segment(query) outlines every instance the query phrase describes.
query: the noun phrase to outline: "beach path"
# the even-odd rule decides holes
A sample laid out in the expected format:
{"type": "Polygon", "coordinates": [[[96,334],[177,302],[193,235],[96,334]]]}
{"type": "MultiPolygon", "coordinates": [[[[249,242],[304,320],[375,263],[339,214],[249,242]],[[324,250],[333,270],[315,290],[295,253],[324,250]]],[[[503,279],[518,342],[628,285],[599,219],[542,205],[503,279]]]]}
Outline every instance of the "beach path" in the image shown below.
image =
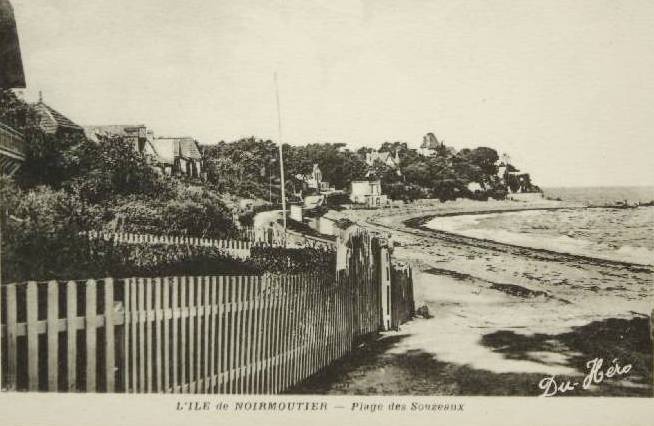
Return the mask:
{"type": "Polygon", "coordinates": [[[648,271],[552,256],[542,258],[527,249],[523,254],[472,246],[466,242],[444,241],[432,234],[407,228],[403,223],[410,215],[380,216],[377,212],[376,217],[358,218],[373,230],[391,233],[400,246],[395,248],[393,258],[413,264],[417,306],[426,306],[431,317],[415,319],[403,325],[399,331],[381,333],[362,343],[353,353],[293,389],[289,393],[342,394],[447,395],[541,395],[544,391],[538,384],[547,377],[579,383],[575,390],[565,394],[584,396],[652,396],[652,350],[646,313],[651,312],[651,275],[648,271]],[[609,379],[584,389],[581,383],[589,371],[586,363],[600,357],[606,366],[615,360],[621,365],[632,364],[629,374],[609,379]]]}

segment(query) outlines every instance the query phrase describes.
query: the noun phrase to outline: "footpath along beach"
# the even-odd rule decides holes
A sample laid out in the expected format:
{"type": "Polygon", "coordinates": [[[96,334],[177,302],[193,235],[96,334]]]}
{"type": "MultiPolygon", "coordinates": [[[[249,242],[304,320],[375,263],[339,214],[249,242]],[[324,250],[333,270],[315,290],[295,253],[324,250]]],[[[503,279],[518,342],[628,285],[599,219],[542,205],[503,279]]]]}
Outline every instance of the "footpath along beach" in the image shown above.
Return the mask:
{"type": "Polygon", "coordinates": [[[588,258],[473,239],[425,228],[426,217],[528,209],[580,208],[578,204],[543,200],[528,203],[501,201],[480,202],[466,201],[412,205],[399,209],[345,211],[342,215],[373,230],[390,235],[395,243],[394,258],[411,264],[414,269],[416,306],[427,306],[430,318],[419,317],[402,326],[399,332],[385,332],[365,343],[353,354],[293,389],[289,393],[457,395],[540,395],[546,390],[538,386],[544,378],[551,377],[549,390],[568,380],[573,388],[562,394],[581,396],[652,396],[652,347],[648,322],[654,304],[652,296],[652,267],[588,258]],[[621,373],[609,378],[594,374],[586,387],[584,382],[596,358],[604,360],[597,370],[604,372],[616,363],[621,373]]]}

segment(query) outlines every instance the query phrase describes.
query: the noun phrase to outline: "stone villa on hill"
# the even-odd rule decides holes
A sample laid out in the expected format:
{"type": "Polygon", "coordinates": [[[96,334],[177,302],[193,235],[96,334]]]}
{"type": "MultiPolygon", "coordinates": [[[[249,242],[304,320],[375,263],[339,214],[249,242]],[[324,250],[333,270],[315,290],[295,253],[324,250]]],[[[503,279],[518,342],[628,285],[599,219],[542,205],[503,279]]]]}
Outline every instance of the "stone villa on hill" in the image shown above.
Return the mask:
{"type": "Polygon", "coordinates": [[[423,141],[419,148],[419,153],[424,156],[428,156],[436,154],[438,149],[443,148],[444,142],[437,139],[434,133],[429,132],[423,137],[423,141]]]}

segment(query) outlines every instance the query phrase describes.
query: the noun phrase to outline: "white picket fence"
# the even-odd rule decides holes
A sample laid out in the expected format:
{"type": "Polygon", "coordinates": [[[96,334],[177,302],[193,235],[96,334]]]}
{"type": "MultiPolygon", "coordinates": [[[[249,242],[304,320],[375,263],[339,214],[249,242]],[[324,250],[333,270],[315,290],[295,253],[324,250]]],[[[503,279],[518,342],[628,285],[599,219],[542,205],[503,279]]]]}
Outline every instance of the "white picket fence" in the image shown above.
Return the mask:
{"type": "Polygon", "coordinates": [[[327,237],[322,237],[314,235],[310,235],[288,229],[285,230],[279,223],[274,223],[269,226],[265,226],[254,228],[245,228],[241,230],[244,236],[257,245],[263,245],[275,247],[298,248],[314,248],[328,250],[336,250],[336,241],[327,237]]]}
{"type": "Polygon", "coordinates": [[[214,247],[232,257],[237,258],[242,260],[250,258],[252,247],[260,244],[247,241],[215,239],[185,236],[177,236],[116,232],[108,233],[93,230],[80,233],[91,239],[102,239],[106,241],[112,241],[116,244],[143,244],[186,245],[200,247],[214,247]]]}
{"type": "Polygon", "coordinates": [[[328,239],[312,236],[289,230],[284,231],[282,227],[278,225],[277,227],[248,229],[243,235],[251,241],[225,239],[218,239],[183,236],[177,236],[121,232],[105,232],[93,230],[79,233],[87,236],[90,240],[101,239],[108,241],[112,241],[116,244],[145,244],[186,245],[200,247],[214,247],[231,257],[242,260],[249,259],[251,255],[251,248],[257,246],[300,248],[309,247],[330,250],[336,250],[336,242],[328,239]]]}
{"type": "MultiPolygon", "coordinates": [[[[390,252],[384,241],[362,228],[350,227],[338,247],[345,266],[333,272],[292,274],[133,277],[19,282],[0,285],[0,345],[3,349],[0,371],[0,385],[6,390],[89,392],[265,394],[276,394],[290,389],[357,347],[360,339],[377,331],[392,329],[411,318],[415,309],[411,268],[393,268],[390,252]]],[[[89,239],[103,239],[117,243],[187,244],[246,251],[254,244],[241,241],[159,236],[143,234],[86,232],[89,239]]]]}

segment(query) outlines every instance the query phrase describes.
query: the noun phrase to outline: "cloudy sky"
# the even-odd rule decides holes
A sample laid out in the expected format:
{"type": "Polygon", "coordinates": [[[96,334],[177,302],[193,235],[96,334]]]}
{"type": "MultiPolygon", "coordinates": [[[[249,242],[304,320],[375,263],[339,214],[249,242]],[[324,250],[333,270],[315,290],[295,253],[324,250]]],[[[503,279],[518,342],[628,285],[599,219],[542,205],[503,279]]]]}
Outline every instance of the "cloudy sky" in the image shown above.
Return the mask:
{"type": "Polygon", "coordinates": [[[387,140],[402,140],[417,148],[423,134],[430,130],[455,148],[489,146],[508,153],[522,170],[529,171],[540,186],[633,185],[654,183],[654,77],[654,3],[648,0],[531,1],[361,0],[315,2],[304,0],[217,1],[201,0],[13,0],[28,84],[23,96],[34,101],[42,90],[46,102],[80,124],[145,123],[159,135],[192,135],[205,144],[252,135],[278,139],[273,72],[279,73],[284,142],[295,144],[314,142],[347,142],[351,147],[376,146],[387,140]]]}

